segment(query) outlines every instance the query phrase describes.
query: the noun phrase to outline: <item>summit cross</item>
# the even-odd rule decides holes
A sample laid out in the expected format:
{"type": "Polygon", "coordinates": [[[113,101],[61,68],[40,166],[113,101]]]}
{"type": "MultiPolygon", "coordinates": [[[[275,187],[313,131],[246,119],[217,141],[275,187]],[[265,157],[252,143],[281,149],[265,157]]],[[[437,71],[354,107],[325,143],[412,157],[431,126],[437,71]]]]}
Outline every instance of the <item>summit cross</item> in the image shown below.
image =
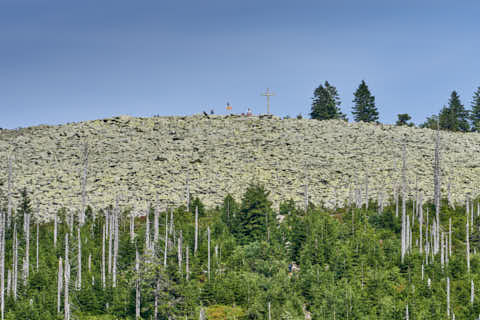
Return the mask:
{"type": "Polygon", "coordinates": [[[268,89],[270,88],[267,88],[266,92],[261,94],[262,96],[266,96],[267,104],[267,114],[270,114],[270,97],[274,95],[275,94],[268,89]]]}

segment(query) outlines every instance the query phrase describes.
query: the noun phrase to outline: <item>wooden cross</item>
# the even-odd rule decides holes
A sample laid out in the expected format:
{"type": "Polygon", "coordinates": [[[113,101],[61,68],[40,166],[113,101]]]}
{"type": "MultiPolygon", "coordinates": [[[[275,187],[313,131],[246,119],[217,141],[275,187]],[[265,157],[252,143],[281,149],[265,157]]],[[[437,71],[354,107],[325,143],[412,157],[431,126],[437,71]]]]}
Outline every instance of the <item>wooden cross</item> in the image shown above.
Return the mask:
{"type": "Polygon", "coordinates": [[[273,96],[274,94],[274,93],[269,91],[269,88],[267,88],[266,92],[261,94],[262,96],[266,96],[267,102],[267,114],[270,114],[270,96],[273,96]]]}

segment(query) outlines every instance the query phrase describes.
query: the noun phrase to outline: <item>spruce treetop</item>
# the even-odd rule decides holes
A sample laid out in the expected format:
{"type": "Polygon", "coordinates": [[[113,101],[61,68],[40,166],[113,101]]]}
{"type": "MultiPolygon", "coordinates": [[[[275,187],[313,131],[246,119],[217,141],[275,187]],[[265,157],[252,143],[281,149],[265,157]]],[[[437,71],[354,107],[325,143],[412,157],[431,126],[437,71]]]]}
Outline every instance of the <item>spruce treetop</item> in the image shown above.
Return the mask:
{"type": "Polygon", "coordinates": [[[452,91],[449,101],[448,106],[444,106],[441,111],[439,116],[440,126],[441,129],[453,131],[460,131],[464,132],[469,131],[470,126],[468,121],[469,117],[469,112],[466,110],[461,102],[460,97],[456,91],[452,91]]]}
{"type": "Polygon", "coordinates": [[[472,108],[470,118],[472,122],[472,130],[477,132],[480,131],[480,87],[478,87],[474,94],[471,106],[472,108]]]}
{"type": "Polygon", "coordinates": [[[352,112],[354,116],[354,120],[358,122],[360,121],[367,122],[376,122],[379,118],[379,114],[375,104],[375,97],[371,93],[367,85],[363,79],[356,91],[355,91],[353,100],[354,104],[352,112]]]}
{"type": "Polygon", "coordinates": [[[340,119],[347,120],[346,115],[341,112],[340,108],[341,102],[337,90],[334,86],[330,85],[328,81],[325,81],[324,85],[321,85],[315,89],[314,94],[310,115],[312,119],[322,120],[335,119],[340,119]]]}

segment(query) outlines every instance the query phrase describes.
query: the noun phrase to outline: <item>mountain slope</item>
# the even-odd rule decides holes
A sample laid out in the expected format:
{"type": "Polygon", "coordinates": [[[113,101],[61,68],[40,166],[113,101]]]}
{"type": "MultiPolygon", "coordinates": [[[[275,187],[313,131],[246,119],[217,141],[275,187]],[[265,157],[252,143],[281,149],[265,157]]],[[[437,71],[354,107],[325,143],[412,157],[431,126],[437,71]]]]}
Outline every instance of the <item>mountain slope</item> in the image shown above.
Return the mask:
{"type": "MultiPolygon", "coordinates": [[[[186,185],[188,180],[191,196],[197,196],[209,206],[217,205],[227,193],[241,195],[250,181],[259,182],[265,185],[275,206],[284,199],[291,198],[301,204],[304,200],[304,186],[307,180],[309,199],[314,203],[324,202],[328,206],[340,205],[359,189],[364,190],[365,176],[368,175],[369,197],[376,199],[380,189],[390,196],[400,177],[402,141],[407,144],[407,163],[410,194],[415,195],[415,184],[427,199],[433,194],[433,130],[338,121],[327,121],[229,116],[212,116],[208,118],[196,115],[187,117],[134,118],[127,116],[55,126],[40,126],[21,129],[0,131],[0,181],[4,197],[7,191],[8,155],[14,155],[13,178],[15,197],[21,188],[26,187],[33,193],[34,204],[38,203],[42,215],[47,214],[47,207],[67,206],[81,208],[81,178],[83,170],[82,146],[86,141],[89,146],[87,189],[88,204],[97,207],[112,204],[117,194],[122,204],[135,206],[139,210],[145,210],[147,202],[159,200],[163,206],[185,203],[186,185]]],[[[445,193],[450,180],[453,200],[463,201],[467,192],[477,195],[480,178],[479,158],[480,134],[442,132],[442,188],[445,193]]]]}

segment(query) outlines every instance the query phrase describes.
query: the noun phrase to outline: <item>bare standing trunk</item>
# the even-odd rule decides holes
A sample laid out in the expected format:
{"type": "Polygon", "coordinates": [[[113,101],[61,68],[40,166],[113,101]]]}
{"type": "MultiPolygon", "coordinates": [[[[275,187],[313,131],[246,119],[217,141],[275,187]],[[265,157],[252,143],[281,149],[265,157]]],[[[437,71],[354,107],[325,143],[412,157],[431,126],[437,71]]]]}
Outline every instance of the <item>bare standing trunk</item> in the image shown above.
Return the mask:
{"type": "Polygon", "coordinates": [[[210,233],[210,229],[208,226],[207,230],[208,244],[208,279],[210,280],[211,262],[211,252],[210,247],[211,249],[211,243],[210,245],[211,240],[210,237],[211,237],[210,233]]]}
{"type": "Polygon", "coordinates": [[[182,236],[182,232],[180,232],[180,237],[178,239],[178,264],[180,276],[182,273],[182,236]]]}
{"type": "Polygon", "coordinates": [[[112,260],[113,242],[112,244],[113,236],[113,215],[112,213],[107,211],[108,213],[108,218],[109,222],[108,224],[109,228],[107,236],[108,236],[108,274],[110,277],[112,270],[112,260]]]}
{"type": "Polygon", "coordinates": [[[105,251],[106,233],[106,224],[104,224],[102,238],[102,252],[101,271],[101,275],[103,288],[105,289],[106,285],[105,263],[105,251]]]}
{"type": "Polygon", "coordinates": [[[137,278],[135,283],[136,289],[136,305],[135,309],[136,315],[136,319],[140,319],[140,269],[139,264],[140,264],[139,260],[139,256],[138,249],[136,251],[136,259],[135,266],[136,276],[137,278]]]}
{"type": "Polygon", "coordinates": [[[368,179],[368,172],[366,172],[365,175],[365,208],[368,212],[369,204],[369,196],[368,179]]]}
{"type": "Polygon", "coordinates": [[[77,290],[79,290],[81,289],[82,277],[82,257],[81,244],[82,240],[81,239],[80,226],[78,226],[77,229],[78,246],[77,263],[77,290]]]}
{"type": "Polygon", "coordinates": [[[36,226],[36,272],[38,272],[39,268],[39,222],[37,217],[36,226]]]}
{"type": "Polygon", "coordinates": [[[61,295],[63,287],[63,274],[62,259],[60,256],[59,261],[58,271],[57,288],[57,313],[60,313],[61,305],[61,295]]]}
{"type": "Polygon", "coordinates": [[[69,257],[69,233],[65,234],[65,261],[64,282],[64,318],[65,320],[69,320],[70,318],[69,292],[70,269],[69,257]]]}
{"type": "Polygon", "coordinates": [[[165,235],[164,252],[164,259],[163,264],[164,262],[164,268],[166,269],[167,264],[167,260],[168,242],[168,213],[166,210],[165,215],[165,235]]]}
{"type": "Polygon", "coordinates": [[[474,282],[472,278],[471,280],[471,289],[470,302],[473,306],[474,300],[474,295],[475,297],[474,288],[474,282]]]}
{"type": "Polygon", "coordinates": [[[18,269],[18,244],[17,231],[16,222],[14,222],[14,226],[13,245],[13,264],[12,268],[13,276],[13,283],[12,285],[13,297],[16,302],[17,296],[17,289],[18,269]]]}
{"type": "Polygon", "coordinates": [[[57,235],[58,231],[57,220],[57,212],[55,212],[54,215],[54,248],[58,247],[57,246],[57,235]]]}
{"type": "Polygon", "coordinates": [[[190,211],[190,190],[189,179],[189,175],[187,172],[186,189],[186,199],[187,211],[190,211]]]}
{"type": "Polygon", "coordinates": [[[304,176],[305,180],[305,199],[305,212],[309,211],[308,210],[309,199],[308,188],[308,178],[307,169],[307,165],[305,162],[305,172],[304,176]]]}
{"type": "MultiPolygon", "coordinates": [[[[435,147],[434,170],[434,190],[436,214],[436,220],[437,230],[436,228],[437,235],[436,239],[438,241],[439,237],[438,235],[440,227],[440,196],[441,198],[440,191],[441,178],[440,175],[440,140],[439,125],[437,122],[437,128],[435,142],[435,147]]],[[[438,253],[438,242],[433,246],[437,249],[435,250],[434,254],[438,253]]]]}
{"type": "Polygon", "coordinates": [[[91,273],[92,257],[91,252],[88,257],[88,272],[91,273]]]}
{"type": "Polygon", "coordinates": [[[146,217],[146,223],[145,240],[145,245],[146,251],[150,250],[151,241],[150,240],[150,225],[149,214],[149,210],[147,210],[146,217]]]}
{"type": "Polygon", "coordinates": [[[450,280],[448,276],[447,278],[447,290],[446,288],[447,294],[447,317],[450,317],[450,280]]]}
{"type": "Polygon", "coordinates": [[[13,167],[12,160],[13,162],[11,154],[8,159],[8,180],[7,201],[8,201],[7,208],[7,228],[11,227],[10,226],[10,222],[12,219],[12,204],[13,206],[12,197],[12,186],[13,188],[12,169],[13,167]]]}
{"type": "Polygon", "coordinates": [[[190,274],[189,265],[189,247],[187,244],[186,249],[186,279],[188,282],[189,278],[189,272],[190,274]]]}
{"type": "Polygon", "coordinates": [[[114,246],[113,251],[112,280],[112,284],[114,288],[116,287],[117,275],[117,262],[118,256],[119,242],[119,213],[118,202],[118,198],[117,196],[116,203],[116,207],[114,213],[113,219],[114,223],[113,222],[114,228],[114,246]]]}
{"type": "Polygon", "coordinates": [[[422,200],[423,202],[422,195],[420,192],[418,204],[419,220],[419,238],[420,236],[419,243],[419,252],[422,253],[423,253],[423,205],[422,200]]]}
{"type": "Polygon", "coordinates": [[[154,210],[154,240],[153,240],[155,245],[157,244],[159,237],[159,212],[158,205],[157,205],[154,210]]]}
{"type": "Polygon", "coordinates": [[[135,234],[134,233],[134,225],[135,223],[134,218],[135,220],[134,215],[134,213],[133,210],[130,216],[130,242],[133,243],[135,234]]]}
{"type": "Polygon", "coordinates": [[[81,227],[85,222],[86,199],[86,189],[87,177],[88,159],[89,153],[88,144],[89,143],[85,142],[83,150],[84,166],[82,180],[82,207],[81,209],[79,222],[81,227]]]}
{"type": "Polygon", "coordinates": [[[195,231],[194,248],[194,256],[198,255],[197,254],[198,246],[198,205],[195,209],[195,231]]]}
{"type": "Polygon", "coordinates": [[[23,284],[25,288],[27,285],[27,281],[29,277],[29,267],[30,247],[30,214],[25,212],[24,217],[24,231],[26,244],[25,255],[25,262],[23,278],[23,284]]]}
{"type": "Polygon", "coordinates": [[[394,187],[394,192],[395,208],[395,214],[397,218],[399,215],[399,200],[398,189],[398,185],[397,185],[395,186],[394,187]]]}
{"type": "Polygon", "coordinates": [[[470,252],[469,229],[469,223],[467,218],[466,229],[466,251],[467,267],[467,271],[470,272],[470,252]]]}

